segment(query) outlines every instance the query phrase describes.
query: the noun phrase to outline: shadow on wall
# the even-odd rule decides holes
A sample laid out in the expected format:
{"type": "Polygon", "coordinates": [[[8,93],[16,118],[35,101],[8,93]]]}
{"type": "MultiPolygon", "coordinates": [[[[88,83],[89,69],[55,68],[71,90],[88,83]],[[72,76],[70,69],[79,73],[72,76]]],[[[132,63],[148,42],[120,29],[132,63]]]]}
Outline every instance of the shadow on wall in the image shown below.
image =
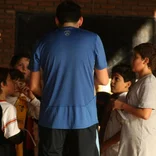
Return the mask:
{"type": "MultiPolygon", "coordinates": [[[[105,49],[109,67],[109,71],[115,65],[121,62],[130,63],[130,58],[132,54],[132,48],[137,45],[144,42],[149,42],[156,43],[156,32],[155,28],[156,26],[156,22],[154,18],[142,17],[132,17],[110,16],[96,16],[84,16],[84,23],[82,28],[95,32],[100,36],[104,44],[105,49]]],[[[25,13],[17,12],[16,17],[16,53],[19,53],[27,51],[32,51],[32,48],[38,39],[46,33],[57,28],[54,21],[54,15],[50,14],[43,14],[25,13]]]]}

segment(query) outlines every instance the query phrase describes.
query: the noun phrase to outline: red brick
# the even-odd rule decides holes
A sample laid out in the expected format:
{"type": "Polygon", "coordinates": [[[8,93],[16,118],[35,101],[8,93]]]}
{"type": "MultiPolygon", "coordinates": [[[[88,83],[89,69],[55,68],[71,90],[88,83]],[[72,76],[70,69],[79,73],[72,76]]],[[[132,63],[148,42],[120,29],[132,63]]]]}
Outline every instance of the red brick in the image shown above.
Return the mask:
{"type": "Polygon", "coordinates": [[[4,4],[5,2],[5,0],[0,0],[0,4],[4,4]]]}
{"type": "Polygon", "coordinates": [[[138,1],[136,0],[124,0],[123,3],[124,4],[133,5],[137,5],[138,3],[138,1]]]}
{"type": "MultiPolygon", "coordinates": [[[[60,3],[62,1],[58,0],[44,0],[44,2],[51,2],[51,3],[55,2],[59,2],[60,3]]],[[[43,0],[34,0],[32,1],[39,2],[43,2],[43,0]]]]}
{"type": "Polygon", "coordinates": [[[6,12],[6,13],[10,15],[15,15],[16,12],[14,12],[16,11],[12,9],[8,9],[4,11],[6,12]]]}
{"type": "Polygon", "coordinates": [[[117,10],[126,10],[127,11],[132,10],[132,6],[130,5],[118,5],[114,8],[117,10]]]}
{"type": "Polygon", "coordinates": [[[126,10],[122,13],[127,16],[127,15],[130,16],[137,16],[138,15],[138,11],[131,11],[133,10],[129,11],[127,10],[126,12],[126,10]]]}
{"type": "Polygon", "coordinates": [[[156,5],[155,7],[153,6],[147,6],[147,10],[156,11],[156,5]]]}
{"type": "Polygon", "coordinates": [[[117,4],[122,4],[122,0],[108,0],[108,4],[114,4],[112,5],[117,4]]]}
{"type": "Polygon", "coordinates": [[[13,8],[17,10],[28,10],[28,6],[22,5],[14,5],[13,8]]]}
{"type": "Polygon", "coordinates": [[[54,5],[50,2],[47,2],[43,1],[45,2],[39,2],[38,4],[40,8],[40,6],[43,7],[52,7],[54,5]]]}
{"type": "Polygon", "coordinates": [[[144,6],[142,5],[147,6],[156,6],[156,1],[146,0],[139,0],[138,6],[139,5],[144,6]]]}
{"type": "Polygon", "coordinates": [[[31,11],[38,13],[39,12],[44,12],[45,10],[45,8],[43,7],[29,7],[28,10],[31,11]]]}
{"type": "Polygon", "coordinates": [[[37,2],[33,1],[25,1],[27,2],[22,2],[22,5],[30,6],[29,5],[33,6],[37,6],[39,4],[37,2]]]}
{"type": "Polygon", "coordinates": [[[94,9],[98,9],[102,7],[101,6],[99,3],[94,3],[94,9]]]}
{"type": "Polygon", "coordinates": [[[132,6],[132,10],[141,11],[146,11],[147,9],[147,7],[145,6],[132,6]]]}
{"type": "Polygon", "coordinates": [[[2,32],[7,33],[12,33],[13,32],[14,34],[14,29],[6,29],[2,32]]]}
{"type": "Polygon", "coordinates": [[[87,3],[85,2],[89,3],[92,3],[92,0],[77,0],[78,5],[80,3],[84,3],[82,2],[87,3]]]}
{"type": "Polygon", "coordinates": [[[7,19],[6,21],[5,19],[5,23],[10,24],[15,24],[15,20],[13,19],[7,19]]]}
{"type": "Polygon", "coordinates": [[[21,0],[6,0],[5,3],[8,4],[21,4],[21,0]]]}
{"type": "Polygon", "coordinates": [[[113,9],[115,10],[108,10],[108,15],[123,16],[123,10],[117,10],[113,9]]]}
{"type": "Polygon", "coordinates": [[[10,25],[3,23],[1,25],[0,23],[0,28],[3,29],[12,29],[13,27],[13,25],[10,25]]]}
{"type": "Polygon", "coordinates": [[[3,23],[6,21],[4,19],[0,19],[0,26],[2,22],[3,23]]]}
{"type": "Polygon", "coordinates": [[[154,12],[152,11],[145,11],[147,12],[143,11],[139,11],[138,14],[140,16],[153,17],[154,17],[154,12]]]}
{"type": "Polygon", "coordinates": [[[50,8],[45,8],[45,10],[46,12],[55,13],[56,9],[54,8],[52,8],[48,7],[50,8]]]}
{"type": "Polygon", "coordinates": [[[108,0],[95,0],[95,3],[99,3],[99,2],[103,4],[107,3],[108,0]]]}
{"type": "Polygon", "coordinates": [[[5,9],[3,8],[8,9],[12,9],[13,7],[13,5],[11,5],[1,4],[0,7],[0,9],[5,9]]]}
{"type": "Polygon", "coordinates": [[[101,5],[101,8],[104,9],[115,9],[115,5],[101,5]]]}
{"type": "Polygon", "coordinates": [[[95,15],[107,15],[107,11],[104,9],[97,9],[99,10],[94,10],[95,15]]]}
{"type": "Polygon", "coordinates": [[[4,40],[5,45],[6,43],[8,48],[8,44],[12,44],[11,45],[15,43],[14,40],[14,38],[10,38],[6,40],[4,40]]]}
{"type": "Polygon", "coordinates": [[[6,11],[4,9],[0,9],[0,14],[4,13],[6,11]]]}

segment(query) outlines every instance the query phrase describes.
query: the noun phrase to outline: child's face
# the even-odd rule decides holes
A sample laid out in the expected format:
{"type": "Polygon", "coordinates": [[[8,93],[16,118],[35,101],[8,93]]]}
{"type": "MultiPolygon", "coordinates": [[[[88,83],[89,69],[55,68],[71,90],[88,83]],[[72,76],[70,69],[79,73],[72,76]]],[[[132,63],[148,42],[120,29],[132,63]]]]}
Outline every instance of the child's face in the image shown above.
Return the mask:
{"type": "Polygon", "coordinates": [[[131,82],[127,81],[129,82],[124,82],[124,81],[123,77],[119,74],[118,73],[114,73],[112,74],[111,85],[111,92],[114,93],[118,93],[127,92],[129,88],[130,85],[128,84],[131,82]]]}
{"type": "Polygon", "coordinates": [[[144,68],[145,66],[146,65],[148,64],[145,64],[144,59],[142,59],[141,55],[139,53],[135,53],[135,54],[132,59],[132,70],[137,73],[141,72],[144,68]]]}
{"type": "Polygon", "coordinates": [[[18,79],[19,80],[14,80],[15,88],[15,92],[21,92],[22,89],[26,86],[26,82],[24,80],[18,79]]]}
{"type": "Polygon", "coordinates": [[[27,58],[23,57],[24,58],[21,58],[18,62],[15,67],[17,69],[23,73],[26,81],[28,81],[30,77],[30,70],[28,69],[29,61],[31,61],[27,58]]]}
{"type": "Polygon", "coordinates": [[[6,95],[10,95],[14,94],[15,90],[15,86],[14,83],[9,74],[8,75],[6,80],[5,91],[6,95]]]}

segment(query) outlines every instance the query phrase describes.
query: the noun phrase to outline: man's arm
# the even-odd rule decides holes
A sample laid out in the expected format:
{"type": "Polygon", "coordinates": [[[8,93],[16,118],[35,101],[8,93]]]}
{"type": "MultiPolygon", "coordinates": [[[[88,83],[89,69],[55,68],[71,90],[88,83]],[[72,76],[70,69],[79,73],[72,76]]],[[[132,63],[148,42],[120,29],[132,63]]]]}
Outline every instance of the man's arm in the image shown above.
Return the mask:
{"type": "Polygon", "coordinates": [[[31,72],[30,77],[30,89],[35,95],[40,96],[41,96],[42,92],[41,81],[41,75],[40,71],[36,71],[38,72],[31,72]]]}
{"type": "Polygon", "coordinates": [[[109,81],[109,78],[107,68],[105,68],[101,70],[95,69],[95,79],[94,77],[95,81],[95,86],[102,85],[107,85],[109,81]]]}

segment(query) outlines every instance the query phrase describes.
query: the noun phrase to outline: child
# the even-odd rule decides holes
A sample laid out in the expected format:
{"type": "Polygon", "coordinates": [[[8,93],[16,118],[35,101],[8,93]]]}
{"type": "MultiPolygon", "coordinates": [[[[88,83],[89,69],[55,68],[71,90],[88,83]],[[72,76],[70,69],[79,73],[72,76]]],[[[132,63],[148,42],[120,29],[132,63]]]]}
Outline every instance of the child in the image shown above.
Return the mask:
{"type": "Polygon", "coordinates": [[[26,100],[28,112],[31,117],[37,120],[38,120],[39,116],[40,106],[40,102],[34,95],[30,90],[28,86],[26,84],[23,73],[16,69],[11,69],[10,71],[10,75],[15,84],[15,93],[10,96],[7,97],[7,102],[8,100],[11,104],[15,104],[17,101],[18,97],[26,97],[26,100]]]}
{"type": "MultiPolygon", "coordinates": [[[[30,74],[30,70],[28,68],[29,63],[30,59],[30,58],[29,54],[23,53],[19,54],[17,54],[13,56],[10,62],[10,66],[15,69],[17,69],[23,73],[24,74],[24,78],[27,86],[29,85],[30,74]]],[[[34,132],[34,136],[37,143],[38,141],[38,126],[30,116],[27,116],[26,128],[31,132],[32,135],[34,132]],[[32,125],[33,127],[34,130],[32,130],[32,125]]],[[[24,150],[28,153],[32,153],[34,151],[35,154],[33,155],[37,156],[38,154],[38,149],[36,146],[34,149],[34,147],[30,138],[31,137],[26,137],[26,144],[25,146],[26,150],[24,150]]],[[[31,101],[32,103],[37,100],[38,101],[37,103],[39,102],[35,97],[33,101],[31,101]]],[[[37,108],[39,108],[38,105],[37,108]]],[[[30,101],[29,99],[28,102],[30,101]]]]}
{"type": "Polygon", "coordinates": [[[11,68],[17,69],[23,73],[24,75],[24,77],[27,83],[29,83],[30,74],[30,70],[28,69],[30,58],[29,54],[23,53],[19,54],[17,54],[13,56],[10,62],[10,63],[11,68]]]}
{"type": "Polygon", "coordinates": [[[114,105],[113,109],[123,110],[127,113],[126,118],[127,116],[127,121],[123,123],[121,134],[120,146],[118,154],[118,156],[125,156],[125,154],[128,156],[155,156],[156,154],[156,147],[155,149],[156,141],[156,79],[153,75],[151,71],[156,69],[156,48],[153,44],[149,43],[142,43],[134,48],[134,54],[132,64],[132,68],[134,72],[138,74],[138,80],[130,90],[127,96],[127,102],[123,102],[119,100],[115,100],[113,103],[114,105]]]}
{"type": "MultiPolygon", "coordinates": [[[[122,112],[119,112],[115,110],[113,112],[112,110],[106,127],[106,128],[103,142],[101,146],[101,150],[102,156],[117,156],[119,145],[119,141],[121,126],[124,115],[122,112]]],[[[130,66],[125,64],[119,64],[121,65],[114,66],[112,70],[111,88],[111,92],[113,93],[111,96],[111,98],[119,99],[123,101],[126,101],[126,95],[129,89],[129,88],[134,81],[135,79],[135,73],[133,72],[132,71],[130,66]]],[[[112,108],[107,108],[110,109],[112,108]]]]}
{"type": "Polygon", "coordinates": [[[15,144],[18,144],[22,142],[23,138],[23,133],[18,127],[16,112],[16,110],[14,106],[6,101],[6,97],[9,95],[14,93],[14,84],[10,77],[9,70],[10,69],[0,67],[0,128],[0,155],[3,156],[14,156],[16,155],[15,148],[15,144]]]}

